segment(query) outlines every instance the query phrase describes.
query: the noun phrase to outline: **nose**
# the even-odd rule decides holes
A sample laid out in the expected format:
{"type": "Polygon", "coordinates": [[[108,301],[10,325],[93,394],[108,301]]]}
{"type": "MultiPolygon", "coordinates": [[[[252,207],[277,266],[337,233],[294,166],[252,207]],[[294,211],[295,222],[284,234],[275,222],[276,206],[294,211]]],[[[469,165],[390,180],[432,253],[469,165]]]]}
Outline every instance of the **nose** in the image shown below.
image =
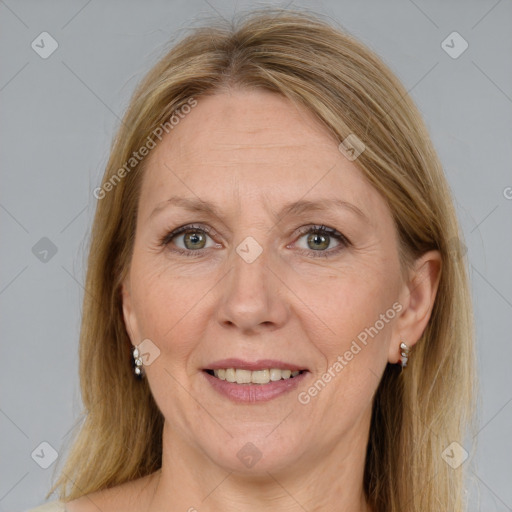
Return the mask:
{"type": "Polygon", "coordinates": [[[289,313],[289,306],[287,302],[287,289],[280,277],[275,258],[269,254],[270,250],[264,249],[254,239],[248,238],[246,243],[242,242],[232,256],[232,265],[228,273],[219,285],[221,289],[219,306],[217,311],[218,321],[225,327],[237,328],[245,334],[251,333],[255,334],[267,330],[272,331],[281,327],[286,323],[289,313]]]}

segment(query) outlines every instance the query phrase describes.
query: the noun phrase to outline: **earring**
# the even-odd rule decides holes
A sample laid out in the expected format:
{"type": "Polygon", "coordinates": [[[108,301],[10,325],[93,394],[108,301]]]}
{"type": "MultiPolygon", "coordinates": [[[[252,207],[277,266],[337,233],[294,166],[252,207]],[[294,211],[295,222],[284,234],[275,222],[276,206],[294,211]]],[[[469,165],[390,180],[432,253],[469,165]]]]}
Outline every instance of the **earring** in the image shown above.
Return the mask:
{"type": "Polygon", "coordinates": [[[406,367],[407,365],[410,350],[408,346],[403,342],[400,343],[400,347],[401,363],[402,369],[406,367]]]}
{"type": "Polygon", "coordinates": [[[137,347],[133,347],[132,351],[133,359],[133,363],[135,376],[139,379],[140,379],[144,378],[145,374],[143,367],[143,361],[141,357],[139,349],[137,347]]]}

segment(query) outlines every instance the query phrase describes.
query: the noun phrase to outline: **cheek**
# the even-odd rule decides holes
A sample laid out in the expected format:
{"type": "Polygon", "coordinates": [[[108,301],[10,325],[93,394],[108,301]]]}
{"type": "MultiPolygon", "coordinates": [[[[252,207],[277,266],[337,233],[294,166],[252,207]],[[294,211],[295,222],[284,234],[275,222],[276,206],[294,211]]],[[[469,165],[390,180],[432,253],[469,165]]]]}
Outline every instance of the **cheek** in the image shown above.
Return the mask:
{"type": "Polygon", "coordinates": [[[384,265],[378,268],[366,266],[357,268],[353,266],[343,274],[330,279],[328,284],[307,290],[303,287],[303,293],[308,295],[308,303],[315,314],[308,317],[310,324],[302,327],[308,332],[317,334],[309,338],[323,356],[323,366],[319,368],[317,378],[306,392],[308,396],[303,396],[305,401],[309,397],[317,403],[317,410],[327,420],[337,423],[340,417],[354,418],[369,405],[387,363],[388,349],[391,339],[392,327],[398,315],[398,296],[397,275],[384,265]]]}
{"type": "Polygon", "coordinates": [[[349,334],[327,353],[328,348],[323,347],[327,355],[327,362],[325,368],[313,377],[298,397],[299,404],[303,404],[305,416],[320,424],[329,425],[327,438],[337,438],[343,432],[350,430],[365,411],[371,410],[371,403],[379,384],[381,375],[386,365],[386,359],[385,340],[376,337],[368,342],[366,346],[357,340],[356,334],[360,330],[353,324],[351,329],[355,336],[349,334]]]}
{"type": "Polygon", "coordinates": [[[177,366],[178,361],[182,361],[192,349],[194,340],[199,338],[194,333],[200,326],[200,304],[209,288],[203,279],[196,281],[189,276],[182,277],[167,270],[155,270],[155,265],[138,264],[134,262],[132,288],[135,298],[134,302],[137,313],[137,321],[142,338],[149,338],[158,346],[164,356],[168,354],[172,366],[177,366]]]}
{"type": "Polygon", "coordinates": [[[323,441],[329,446],[361,421],[371,412],[372,401],[387,363],[387,356],[392,324],[397,315],[393,308],[394,294],[389,279],[371,281],[360,276],[347,274],[343,278],[331,280],[328,299],[316,290],[311,290],[309,296],[316,305],[312,308],[322,321],[314,315],[309,316],[309,325],[302,326],[311,335],[309,339],[323,356],[321,366],[298,397],[303,421],[311,421],[324,427],[323,441]],[[386,323],[380,318],[388,311],[386,323]]]}
{"type": "Polygon", "coordinates": [[[387,271],[384,266],[360,266],[354,265],[333,276],[318,280],[315,285],[296,283],[297,295],[302,296],[312,312],[308,315],[309,325],[302,327],[309,332],[317,332],[316,340],[330,361],[349,349],[352,341],[358,340],[363,344],[366,337],[377,342],[372,344],[368,343],[357,357],[361,360],[361,354],[380,350],[384,353],[386,344],[396,312],[392,307],[398,297],[398,289],[396,276],[392,269],[387,271]]]}

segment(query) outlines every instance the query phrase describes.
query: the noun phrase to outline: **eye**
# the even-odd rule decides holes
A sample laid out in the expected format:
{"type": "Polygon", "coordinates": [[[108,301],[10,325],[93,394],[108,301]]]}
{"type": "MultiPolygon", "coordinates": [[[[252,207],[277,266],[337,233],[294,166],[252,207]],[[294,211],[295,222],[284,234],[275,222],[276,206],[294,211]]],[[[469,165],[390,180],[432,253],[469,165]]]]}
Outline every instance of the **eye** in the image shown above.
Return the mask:
{"type": "Polygon", "coordinates": [[[191,253],[198,252],[200,256],[200,250],[206,248],[207,239],[210,238],[209,234],[213,231],[206,226],[186,225],[178,228],[165,235],[160,241],[160,246],[168,246],[176,238],[179,243],[174,242],[177,248],[172,250],[188,256],[197,256],[191,253]]]}
{"type": "MultiPolygon", "coordinates": [[[[312,226],[306,226],[298,230],[302,236],[298,239],[306,238],[306,249],[302,248],[299,252],[304,253],[313,257],[328,257],[339,252],[350,245],[350,241],[341,233],[334,229],[321,225],[316,225],[312,226]],[[337,244],[334,249],[326,250],[331,245],[332,239],[336,240],[337,244]]],[[[214,233],[212,229],[207,226],[190,224],[178,228],[164,235],[160,240],[160,245],[166,247],[174,243],[175,247],[170,250],[187,256],[198,257],[204,253],[201,249],[207,249],[218,244],[213,243],[209,246],[206,245],[210,234],[214,233]],[[175,238],[178,242],[173,242],[175,238]]]]}
{"type": "Polygon", "coordinates": [[[349,240],[344,235],[332,228],[323,225],[319,226],[308,226],[301,228],[300,233],[304,233],[307,235],[299,237],[299,240],[305,238],[306,248],[301,250],[301,252],[305,252],[314,257],[328,257],[339,252],[350,244],[349,240]],[[337,244],[334,249],[327,251],[326,249],[331,245],[332,239],[336,240],[337,244]]]}

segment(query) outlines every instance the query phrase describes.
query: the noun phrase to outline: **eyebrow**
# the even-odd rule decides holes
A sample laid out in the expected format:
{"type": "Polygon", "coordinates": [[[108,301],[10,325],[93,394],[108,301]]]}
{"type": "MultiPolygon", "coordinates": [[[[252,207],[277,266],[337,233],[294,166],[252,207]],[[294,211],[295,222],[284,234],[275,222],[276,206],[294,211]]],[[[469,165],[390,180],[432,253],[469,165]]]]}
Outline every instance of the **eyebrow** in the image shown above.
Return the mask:
{"type": "MultiPolygon", "coordinates": [[[[314,201],[300,200],[284,205],[276,215],[280,218],[289,215],[298,215],[309,212],[318,211],[326,211],[333,208],[344,209],[350,211],[367,223],[370,223],[368,217],[362,210],[352,203],[336,198],[325,198],[314,201]]],[[[178,196],[174,196],[157,205],[148,218],[151,218],[162,210],[170,206],[180,207],[192,212],[203,213],[222,219],[222,214],[214,203],[196,198],[186,198],[178,196]]]]}

